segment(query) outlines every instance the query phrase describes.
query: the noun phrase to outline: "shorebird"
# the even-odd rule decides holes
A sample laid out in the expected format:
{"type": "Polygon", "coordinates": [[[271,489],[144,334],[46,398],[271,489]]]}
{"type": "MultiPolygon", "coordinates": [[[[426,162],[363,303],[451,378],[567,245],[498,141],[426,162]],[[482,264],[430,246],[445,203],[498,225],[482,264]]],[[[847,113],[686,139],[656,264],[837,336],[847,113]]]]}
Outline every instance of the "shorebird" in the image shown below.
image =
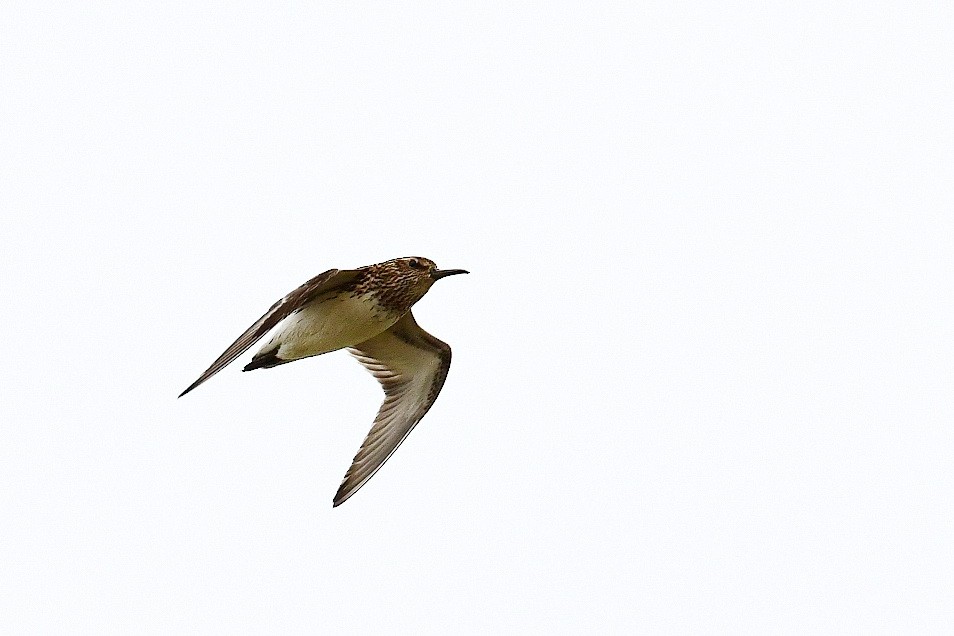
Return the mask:
{"type": "Polygon", "coordinates": [[[451,361],[451,350],[448,345],[425,331],[417,324],[410,310],[440,278],[469,272],[459,269],[440,270],[429,258],[405,257],[351,270],[331,269],[311,279],[279,300],[218,357],[206,371],[178,397],[185,395],[223,369],[275,327],[281,325],[245,367],[243,371],[267,368],[345,348],[379,381],[386,395],[370,430],[346,474],[333,500],[334,508],[344,502],[366,483],[393,453],[431,407],[444,384],[451,361]]]}

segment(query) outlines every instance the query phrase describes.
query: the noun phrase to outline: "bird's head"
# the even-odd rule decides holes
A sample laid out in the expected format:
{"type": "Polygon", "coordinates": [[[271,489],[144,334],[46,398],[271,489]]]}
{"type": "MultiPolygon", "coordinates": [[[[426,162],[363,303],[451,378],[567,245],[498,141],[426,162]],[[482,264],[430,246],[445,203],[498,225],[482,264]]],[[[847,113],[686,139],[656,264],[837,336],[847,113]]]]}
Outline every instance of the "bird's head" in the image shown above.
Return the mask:
{"type": "Polygon", "coordinates": [[[465,270],[459,269],[440,270],[432,260],[421,257],[403,257],[384,262],[372,267],[379,278],[392,297],[400,304],[405,304],[409,307],[421,299],[436,281],[447,276],[470,273],[465,270]]]}

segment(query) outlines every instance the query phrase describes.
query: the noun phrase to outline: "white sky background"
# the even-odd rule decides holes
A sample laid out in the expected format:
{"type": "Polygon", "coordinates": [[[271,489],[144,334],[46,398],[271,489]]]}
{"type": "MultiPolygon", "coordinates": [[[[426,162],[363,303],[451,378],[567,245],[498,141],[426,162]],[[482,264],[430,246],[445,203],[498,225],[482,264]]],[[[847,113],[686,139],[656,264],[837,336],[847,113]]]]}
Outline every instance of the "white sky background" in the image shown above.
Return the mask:
{"type": "Polygon", "coordinates": [[[170,4],[5,3],[0,14],[0,312],[6,331],[0,390],[0,631],[7,633],[582,633],[950,633],[954,518],[951,386],[954,14],[950,3],[667,3],[468,4],[464,3],[170,4]],[[378,385],[347,353],[336,353],[266,371],[239,373],[250,353],[181,401],[176,395],[278,297],[324,269],[354,267],[403,255],[422,255],[473,274],[441,281],[414,309],[420,324],[454,348],[454,365],[434,409],[369,484],[338,510],[330,502],[382,399],[378,385]]]}

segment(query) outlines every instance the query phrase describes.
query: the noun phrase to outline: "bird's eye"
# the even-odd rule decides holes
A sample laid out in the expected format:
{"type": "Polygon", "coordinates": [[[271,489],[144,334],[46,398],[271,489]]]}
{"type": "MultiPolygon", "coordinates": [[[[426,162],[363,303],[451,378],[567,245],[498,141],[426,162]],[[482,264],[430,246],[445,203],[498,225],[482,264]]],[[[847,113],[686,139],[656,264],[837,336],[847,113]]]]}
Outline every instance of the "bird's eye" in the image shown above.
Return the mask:
{"type": "Polygon", "coordinates": [[[423,269],[423,265],[416,259],[411,259],[408,263],[410,267],[417,269],[423,269]]]}

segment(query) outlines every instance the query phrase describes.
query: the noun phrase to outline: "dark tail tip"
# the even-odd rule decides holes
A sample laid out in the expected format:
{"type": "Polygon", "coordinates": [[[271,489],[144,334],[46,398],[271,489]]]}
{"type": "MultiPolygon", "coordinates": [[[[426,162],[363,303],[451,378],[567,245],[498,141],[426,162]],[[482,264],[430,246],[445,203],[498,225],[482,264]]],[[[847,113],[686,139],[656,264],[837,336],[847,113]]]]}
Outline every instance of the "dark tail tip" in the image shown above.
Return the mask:
{"type": "Polygon", "coordinates": [[[243,369],[243,371],[249,371],[261,368],[270,368],[282,364],[288,361],[282,359],[277,356],[277,349],[276,349],[260,355],[256,355],[243,369]]]}

